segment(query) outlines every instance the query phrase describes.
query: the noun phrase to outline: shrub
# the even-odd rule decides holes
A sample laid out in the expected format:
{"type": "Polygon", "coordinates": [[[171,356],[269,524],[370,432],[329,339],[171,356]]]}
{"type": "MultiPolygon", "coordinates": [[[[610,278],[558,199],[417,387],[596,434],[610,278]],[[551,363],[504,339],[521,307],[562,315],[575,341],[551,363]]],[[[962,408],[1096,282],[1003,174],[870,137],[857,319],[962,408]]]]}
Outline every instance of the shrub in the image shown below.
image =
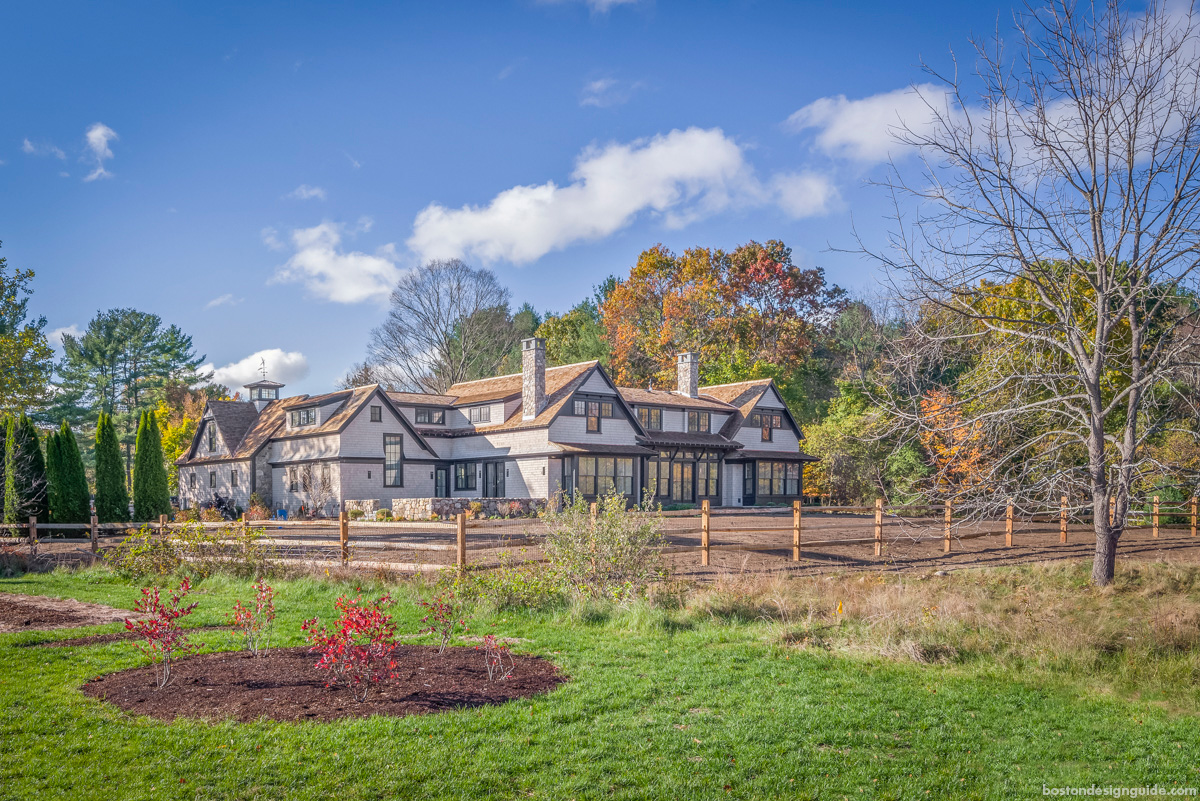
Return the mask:
{"type": "Polygon", "coordinates": [[[253,607],[244,606],[240,600],[235,601],[232,614],[228,618],[230,624],[236,628],[243,637],[247,650],[256,657],[261,649],[267,646],[270,630],[276,615],[273,600],[274,590],[261,579],[252,586],[256,593],[253,607]]]}
{"type": "Polygon", "coordinates": [[[133,489],[134,517],[136,521],[151,521],[171,511],[170,498],[165,464],[156,416],[152,410],[142,414],[136,436],[133,475],[133,489]]]}
{"type": "Polygon", "coordinates": [[[489,681],[509,679],[515,668],[515,663],[511,653],[507,646],[503,644],[493,635],[489,634],[483,637],[483,642],[481,646],[477,646],[477,650],[483,650],[489,681]]]}
{"type": "Polygon", "coordinates": [[[302,627],[307,636],[311,652],[321,654],[316,668],[329,670],[331,678],[327,686],[342,685],[349,688],[355,700],[361,702],[365,699],[371,685],[394,676],[395,624],[384,609],[393,604],[389,594],[373,601],[364,603],[360,595],[351,601],[343,596],[336,603],[339,614],[335,627],[329,631],[319,625],[319,618],[306,619],[302,627]]]}
{"type": "Polygon", "coordinates": [[[559,578],[576,593],[589,597],[605,597],[620,601],[643,594],[650,584],[665,577],[667,572],[662,556],[661,518],[657,508],[649,497],[640,505],[628,510],[626,496],[614,493],[600,498],[597,516],[592,518],[589,506],[580,494],[569,502],[559,497],[544,516],[547,529],[542,551],[559,578]]]}
{"type": "Polygon", "coordinates": [[[179,619],[190,614],[198,606],[197,602],[183,607],[182,602],[191,590],[189,579],[184,578],[178,590],[171,593],[170,602],[166,603],[161,600],[158,587],[149,587],[141,589],[142,597],[135,605],[134,610],[148,616],[139,620],[125,619],[125,628],[134,632],[143,639],[137,646],[150,658],[159,690],[170,682],[173,663],[179,655],[193,649],[178,622],[179,619]]]}
{"type": "Polygon", "coordinates": [[[484,508],[482,503],[478,501],[473,501],[467,506],[468,517],[472,518],[479,517],[482,513],[484,508]]]}
{"type": "Polygon", "coordinates": [[[192,524],[183,526],[168,537],[158,536],[148,526],[129,536],[104,553],[105,563],[123,577],[136,579],[151,575],[167,575],[181,569],[194,577],[203,578],[219,571],[247,578],[275,574],[280,566],[277,549],[266,540],[262,529],[231,525],[215,530],[192,524]]]}
{"type": "Polygon", "coordinates": [[[264,505],[257,505],[253,504],[245,511],[243,519],[248,522],[255,522],[268,520],[270,517],[270,510],[264,505]]]}
{"type": "Polygon", "coordinates": [[[217,509],[212,507],[208,507],[199,510],[199,516],[200,522],[209,523],[219,523],[226,520],[225,516],[217,509]]]}
{"type": "Polygon", "coordinates": [[[143,526],[139,531],[126,537],[115,546],[105,551],[103,557],[106,563],[116,572],[126,578],[138,579],[151,575],[169,575],[181,565],[180,555],[171,541],[154,533],[148,526],[143,526]]]}
{"type": "Polygon", "coordinates": [[[348,512],[348,518],[352,520],[358,520],[362,519],[365,515],[364,511],[360,509],[353,509],[348,512]]]}
{"type": "Polygon", "coordinates": [[[376,511],[376,515],[375,516],[377,521],[391,521],[393,518],[393,514],[391,510],[387,509],[381,509],[376,511]]]}
{"type": "Polygon", "coordinates": [[[428,627],[420,630],[420,634],[433,633],[439,634],[440,639],[439,654],[443,653],[454,634],[455,628],[460,628],[464,631],[469,630],[464,618],[460,618],[461,610],[455,603],[455,595],[452,590],[443,594],[436,595],[429,601],[421,601],[417,604],[429,612],[422,619],[421,623],[431,623],[428,627]]]}

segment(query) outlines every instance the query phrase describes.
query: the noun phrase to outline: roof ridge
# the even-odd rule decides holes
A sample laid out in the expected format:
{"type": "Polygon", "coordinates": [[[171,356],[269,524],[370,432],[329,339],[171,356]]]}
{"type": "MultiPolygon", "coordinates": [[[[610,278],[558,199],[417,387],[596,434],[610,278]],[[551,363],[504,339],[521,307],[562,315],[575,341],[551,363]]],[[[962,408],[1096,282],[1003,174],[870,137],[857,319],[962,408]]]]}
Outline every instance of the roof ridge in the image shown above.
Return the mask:
{"type": "Polygon", "coordinates": [[[758,379],[750,379],[743,381],[712,385],[705,385],[700,387],[701,390],[705,389],[718,388],[764,382],[769,383],[774,380],[771,378],[760,378],[758,379]]]}
{"type": "MultiPolygon", "coordinates": [[[[480,383],[515,377],[524,375],[522,370],[517,372],[511,373],[468,381],[457,382],[450,387],[466,386],[477,383],[480,383]]],[[[546,368],[547,372],[554,370],[560,370],[573,367],[591,366],[599,363],[599,360],[589,360],[581,362],[555,366],[546,368]]]]}

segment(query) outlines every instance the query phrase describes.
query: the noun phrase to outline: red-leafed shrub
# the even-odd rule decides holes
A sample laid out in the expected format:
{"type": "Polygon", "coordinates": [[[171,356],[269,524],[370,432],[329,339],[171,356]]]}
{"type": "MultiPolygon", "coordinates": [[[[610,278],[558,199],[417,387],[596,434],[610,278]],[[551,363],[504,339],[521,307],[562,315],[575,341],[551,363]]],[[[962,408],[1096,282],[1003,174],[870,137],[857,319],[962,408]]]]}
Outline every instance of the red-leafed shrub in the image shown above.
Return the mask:
{"type": "Polygon", "coordinates": [[[178,590],[171,593],[169,604],[161,600],[158,587],[142,588],[142,597],[135,605],[135,611],[147,616],[141,620],[125,619],[125,628],[138,634],[142,639],[138,646],[150,659],[155,673],[158,689],[165,687],[170,681],[173,662],[182,654],[191,651],[192,647],[178,622],[180,618],[189,614],[198,606],[197,602],[183,607],[182,602],[191,590],[189,579],[184,578],[178,590]]]}
{"type": "Polygon", "coordinates": [[[316,617],[306,621],[301,628],[308,636],[311,651],[322,655],[315,667],[329,670],[331,678],[327,686],[342,685],[349,687],[356,701],[364,701],[371,684],[394,677],[395,624],[384,610],[393,604],[390,595],[386,594],[377,600],[364,602],[360,595],[351,601],[342,596],[335,604],[340,614],[333,628],[326,630],[316,617]]]}
{"type": "Polygon", "coordinates": [[[501,643],[495,636],[490,634],[483,637],[483,642],[481,646],[477,646],[477,650],[483,650],[488,673],[489,681],[509,679],[515,668],[515,662],[511,653],[507,646],[501,643]]]}
{"type": "Polygon", "coordinates": [[[464,619],[460,617],[461,610],[456,606],[454,593],[450,591],[443,595],[436,595],[431,601],[421,601],[417,604],[429,611],[421,622],[431,624],[420,630],[419,634],[435,633],[440,636],[439,654],[443,653],[454,634],[456,628],[467,631],[468,627],[464,619]]]}
{"type": "Polygon", "coordinates": [[[274,590],[263,579],[252,586],[256,593],[253,606],[244,606],[240,600],[235,601],[232,614],[228,616],[228,620],[244,638],[246,647],[256,657],[262,648],[266,647],[270,630],[276,615],[273,600],[274,590]]]}

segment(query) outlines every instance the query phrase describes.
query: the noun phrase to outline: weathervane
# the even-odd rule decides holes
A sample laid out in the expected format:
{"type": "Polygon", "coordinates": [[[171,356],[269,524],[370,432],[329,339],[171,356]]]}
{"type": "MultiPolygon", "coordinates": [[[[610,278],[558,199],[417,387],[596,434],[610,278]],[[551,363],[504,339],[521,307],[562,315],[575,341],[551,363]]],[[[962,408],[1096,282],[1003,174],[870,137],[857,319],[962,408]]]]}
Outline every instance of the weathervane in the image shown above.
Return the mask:
{"type": "Polygon", "coordinates": [[[265,357],[260,357],[260,367],[259,371],[261,375],[263,380],[266,380],[267,373],[267,369],[265,365],[265,357]]]}

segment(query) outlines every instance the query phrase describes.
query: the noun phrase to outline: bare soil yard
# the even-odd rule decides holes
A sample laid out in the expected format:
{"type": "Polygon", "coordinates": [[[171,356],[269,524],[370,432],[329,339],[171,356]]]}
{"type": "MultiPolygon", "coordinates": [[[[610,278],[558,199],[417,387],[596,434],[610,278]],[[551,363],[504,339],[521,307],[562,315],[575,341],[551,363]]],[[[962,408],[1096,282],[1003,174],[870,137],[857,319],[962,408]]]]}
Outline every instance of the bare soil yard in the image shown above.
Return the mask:
{"type": "Polygon", "coordinates": [[[131,612],[97,604],[85,603],[70,599],[58,599],[41,596],[30,596],[8,593],[0,593],[0,633],[67,628],[120,622],[131,616],[131,612]]]}

